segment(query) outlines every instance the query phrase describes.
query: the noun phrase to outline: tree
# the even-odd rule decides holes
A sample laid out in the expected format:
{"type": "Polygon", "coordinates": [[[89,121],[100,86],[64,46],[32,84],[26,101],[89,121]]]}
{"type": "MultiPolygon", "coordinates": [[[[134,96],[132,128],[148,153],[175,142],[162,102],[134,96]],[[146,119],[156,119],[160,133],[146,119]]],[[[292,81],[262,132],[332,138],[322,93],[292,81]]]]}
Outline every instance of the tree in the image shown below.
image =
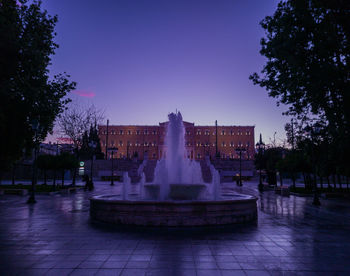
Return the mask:
{"type": "Polygon", "coordinates": [[[96,155],[96,159],[104,159],[104,153],[102,152],[100,140],[96,123],[95,124],[94,126],[91,125],[89,132],[85,131],[83,135],[82,140],[81,146],[79,152],[79,157],[83,159],[88,159],[92,158],[92,155],[96,155]],[[94,148],[90,147],[92,142],[93,143],[97,146],[94,148]]]}
{"type": "Polygon", "coordinates": [[[261,22],[261,26],[265,29],[267,37],[261,40],[261,54],[267,58],[267,62],[262,71],[263,77],[261,79],[255,72],[251,77],[254,83],[266,88],[270,96],[277,98],[279,102],[289,105],[289,114],[302,114],[311,113],[318,116],[325,116],[331,126],[340,131],[340,126],[347,126],[347,135],[349,130],[350,116],[350,97],[349,93],[350,83],[349,75],[350,69],[350,26],[349,22],[350,12],[350,2],[343,0],[330,1],[324,0],[312,0],[308,1],[302,0],[280,1],[274,16],[268,16],[261,22]]]}
{"type": "Polygon", "coordinates": [[[56,156],[57,158],[58,167],[61,171],[62,183],[62,188],[64,185],[64,175],[66,170],[74,171],[79,167],[79,163],[75,155],[68,153],[63,153],[60,155],[56,156]]]}
{"type": "Polygon", "coordinates": [[[63,112],[59,117],[58,121],[58,125],[62,133],[70,139],[74,145],[75,149],[79,149],[81,147],[83,140],[83,136],[85,132],[88,133],[93,125],[97,124],[103,121],[104,117],[104,112],[98,109],[93,105],[88,106],[84,106],[80,104],[71,104],[68,109],[63,112]]]}
{"type": "MultiPolygon", "coordinates": [[[[311,127],[322,124],[322,140],[326,140],[336,164],[336,171],[347,175],[347,170],[343,169],[343,163],[347,168],[350,164],[350,157],[346,150],[350,142],[350,26],[349,22],[350,14],[350,2],[345,0],[328,1],[324,0],[289,0],[280,2],[273,16],[268,16],[260,23],[267,36],[261,40],[261,54],[266,57],[267,61],[260,76],[256,73],[250,76],[254,83],[263,87],[268,91],[269,96],[276,98],[278,104],[282,103],[288,106],[288,110],[285,114],[293,116],[297,119],[309,123],[311,127]]],[[[315,163],[322,162],[326,158],[318,158],[315,163]]],[[[301,131],[307,131],[304,126],[301,131]]]]}
{"type": "Polygon", "coordinates": [[[44,175],[44,183],[46,186],[47,182],[47,171],[52,168],[50,167],[51,163],[52,155],[45,154],[43,155],[39,155],[37,159],[37,165],[39,169],[43,171],[44,175]]]}
{"type": "Polygon", "coordinates": [[[41,142],[52,129],[54,120],[64,109],[69,100],[66,96],[68,92],[75,88],[75,83],[70,81],[68,75],[64,74],[57,75],[50,79],[48,67],[51,63],[51,58],[58,46],[54,41],[55,33],[54,29],[58,17],[48,15],[47,11],[42,11],[40,1],[34,1],[29,5],[26,0],[1,0],[0,5],[0,134],[0,170],[6,169],[23,154],[23,149],[31,150],[35,145],[34,136],[41,142]],[[34,119],[41,125],[36,134],[31,126],[34,119]]]}
{"type": "MultiPolygon", "coordinates": [[[[89,133],[91,126],[96,125],[101,122],[104,118],[104,111],[97,109],[93,104],[87,107],[76,104],[72,105],[60,115],[58,122],[60,128],[62,133],[66,136],[70,138],[74,145],[75,153],[78,160],[80,158],[79,153],[84,141],[83,137],[89,133]]],[[[76,174],[76,170],[74,170],[73,175],[73,185],[75,185],[76,174]]],[[[83,154],[85,154],[84,149],[83,150],[83,154]]],[[[100,144],[97,145],[100,146],[100,144]]]]}

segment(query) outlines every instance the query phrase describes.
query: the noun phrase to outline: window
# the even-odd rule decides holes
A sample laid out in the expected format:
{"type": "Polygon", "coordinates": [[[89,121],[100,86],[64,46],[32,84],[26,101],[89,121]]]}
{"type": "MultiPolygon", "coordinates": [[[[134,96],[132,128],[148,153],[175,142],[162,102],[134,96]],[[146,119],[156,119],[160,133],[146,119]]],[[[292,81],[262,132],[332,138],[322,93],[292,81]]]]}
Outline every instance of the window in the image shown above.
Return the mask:
{"type": "Polygon", "coordinates": [[[144,130],[144,134],[147,135],[148,135],[148,130],[144,130]]]}
{"type": "Polygon", "coordinates": [[[232,147],[234,147],[234,142],[232,140],[230,143],[231,148],[232,147]]]}
{"type": "Polygon", "coordinates": [[[131,130],[128,130],[128,135],[131,135],[132,134],[131,130]]]}
{"type": "Polygon", "coordinates": [[[189,135],[190,135],[190,131],[186,131],[186,134],[189,135]]]}
{"type": "Polygon", "coordinates": [[[197,156],[198,159],[202,158],[201,157],[200,153],[198,153],[197,156]]]}
{"type": "Polygon", "coordinates": [[[196,134],[199,135],[201,135],[201,131],[197,130],[196,134]]]}
{"type": "Polygon", "coordinates": [[[209,147],[209,142],[206,142],[206,146],[209,147]]]}
{"type": "Polygon", "coordinates": [[[191,146],[191,143],[189,142],[187,142],[187,146],[191,146]]]}
{"type": "Polygon", "coordinates": [[[199,147],[200,146],[200,142],[197,141],[196,146],[199,147]]]}
{"type": "Polygon", "coordinates": [[[156,136],[157,132],[155,130],[152,132],[154,136],[155,134],[156,136]]]}
{"type": "Polygon", "coordinates": [[[224,142],[222,142],[222,147],[226,147],[226,143],[224,142]]]}
{"type": "Polygon", "coordinates": [[[123,135],[123,130],[120,130],[119,133],[121,135],[123,135]]]}
{"type": "Polygon", "coordinates": [[[205,132],[205,135],[210,135],[210,133],[207,129],[205,132]]]}
{"type": "Polygon", "coordinates": [[[119,146],[123,146],[123,141],[119,141],[119,146]]]}
{"type": "Polygon", "coordinates": [[[225,135],[225,130],[222,130],[221,133],[221,135],[225,135]]]}
{"type": "Polygon", "coordinates": [[[137,130],[136,133],[138,135],[140,135],[140,130],[137,130]]]}
{"type": "Polygon", "coordinates": [[[234,135],[234,131],[232,129],[230,132],[231,135],[234,135]]]}
{"type": "Polygon", "coordinates": [[[111,141],[111,146],[114,147],[115,145],[115,141],[111,141]]]}

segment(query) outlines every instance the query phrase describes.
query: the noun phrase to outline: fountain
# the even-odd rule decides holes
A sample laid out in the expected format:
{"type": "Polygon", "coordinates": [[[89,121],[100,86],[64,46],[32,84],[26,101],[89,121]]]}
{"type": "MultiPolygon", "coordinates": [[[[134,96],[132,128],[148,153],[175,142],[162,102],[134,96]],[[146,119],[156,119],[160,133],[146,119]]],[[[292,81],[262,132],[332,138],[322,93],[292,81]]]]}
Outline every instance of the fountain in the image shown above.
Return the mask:
{"type": "Polygon", "coordinates": [[[220,176],[213,166],[209,164],[212,177],[212,183],[205,183],[202,178],[201,166],[198,162],[188,159],[185,144],[185,130],[181,114],[181,112],[168,114],[169,120],[165,141],[166,156],[158,161],[155,170],[153,183],[146,183],[144,173],[140,171],[141,179],[139,183],[139,194],[129,199],[130,179],[126,172],[123,177],[122,192],[118,195],[107,195],[95,196],[90,199],[90,216],[94,220],[117,224],[147,225],[154,226],[185,226],[208,225],[220,225],[251,221],[256,219],[257,214],[255,197],[241,194],[223,194],[220,188],[220,176]]]}

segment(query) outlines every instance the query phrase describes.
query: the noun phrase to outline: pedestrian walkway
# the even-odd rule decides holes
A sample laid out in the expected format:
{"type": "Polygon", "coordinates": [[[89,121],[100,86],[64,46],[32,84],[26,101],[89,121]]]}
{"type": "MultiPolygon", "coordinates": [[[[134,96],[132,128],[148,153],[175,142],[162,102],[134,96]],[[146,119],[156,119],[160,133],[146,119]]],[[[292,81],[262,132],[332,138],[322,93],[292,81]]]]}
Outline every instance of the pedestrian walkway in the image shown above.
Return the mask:
{"type": "Polygon", "coordinates": [[[225,188],[252,194],[259,196],[258,207],[258,221],[252,224],[218,227],[180,228],[147,228],[103,225],[89,222],[89,197],[96,194],[112,194],[120,192],[120,185],[111,186],[106,182],[95,182],[96,191],[90,192],[79,191],[75,194],[50,196],[38,195],[36,205],[26,205],[26,197],[5,195],[0,195],[0,275],[163,275],[291,275],[350,275],[350,202],[342,200],[321,200],[321,207],[314,207],[311,203],[313,198],[291,197],[282,197],[270,191],[259,194],[256,182],[244,182],[242,188],[232,183],[225,183],[225,188]]]}

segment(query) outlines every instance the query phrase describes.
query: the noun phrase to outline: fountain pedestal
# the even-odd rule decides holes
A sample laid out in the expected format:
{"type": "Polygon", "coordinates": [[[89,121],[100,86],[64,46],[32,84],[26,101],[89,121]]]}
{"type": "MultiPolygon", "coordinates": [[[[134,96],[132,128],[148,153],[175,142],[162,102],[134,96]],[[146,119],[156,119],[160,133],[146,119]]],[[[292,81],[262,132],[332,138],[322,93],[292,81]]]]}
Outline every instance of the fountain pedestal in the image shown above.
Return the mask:
{"type": "MultiPolygon", "coordinates": [[[[206,185],[202,184],[170,184],[169,199],[176,200],[194,200],[199,199],[204,197],[204,193],[206,192],[206,185]]],[[[145,193],[145,198],[148,199],[159,200],[160,186],[159,184],[146,184],[144,185],[145,193]]]]}

